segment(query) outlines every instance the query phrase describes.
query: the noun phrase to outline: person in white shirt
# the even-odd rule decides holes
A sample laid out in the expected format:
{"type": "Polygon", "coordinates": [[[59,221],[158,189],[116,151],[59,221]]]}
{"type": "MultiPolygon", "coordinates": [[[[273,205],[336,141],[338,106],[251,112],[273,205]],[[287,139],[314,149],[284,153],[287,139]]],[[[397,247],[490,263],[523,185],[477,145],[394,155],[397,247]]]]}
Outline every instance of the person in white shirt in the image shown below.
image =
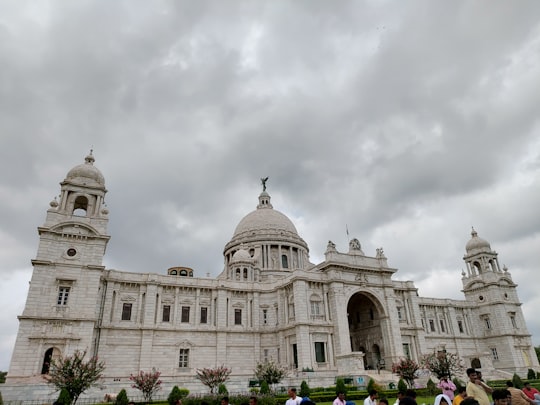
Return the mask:
{"type": "Polygon", "coordinates": [[[285,405],[299,405],[302,401],[302,397],[297,396],[296,393],[296,388],[289,388],[288,392],[289,398],[286,402],[285,405]]]}
{"type": "Polygon", "coordinates": [[[378,394],[376,390],[371,390],[369,391],[369,395],[364,401],[364,405],[377,405],[377,402],[378,394]]]}

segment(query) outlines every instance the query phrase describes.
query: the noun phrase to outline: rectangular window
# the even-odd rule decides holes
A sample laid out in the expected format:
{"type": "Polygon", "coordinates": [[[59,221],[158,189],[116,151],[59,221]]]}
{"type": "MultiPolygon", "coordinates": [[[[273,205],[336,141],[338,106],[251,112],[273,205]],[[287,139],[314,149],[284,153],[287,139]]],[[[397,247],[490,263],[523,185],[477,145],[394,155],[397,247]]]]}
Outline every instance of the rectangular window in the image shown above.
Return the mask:
{"type": "Polygon", "coordinates": [[[325,353],[325,342],[315,342],[315,352],[316,362],[319,363],[324,363],[326,362],[325,353]]]}
{"type": "Polygon", "coordinates": [[[171,309],[170,305],[164,305],[163,307],[162,318],[162,322],[170,322],[170,311],[171,309]]]}
{"type": "Polygon", "coordinates": [[[410,348],[408,343],[403,343],[403,352],[406,358],[409,359],[410,359],[410,348]]]}
{"type": "Polygon", "coordinates": [[[268,349],[264,349],[264,361],[267,362],[268,360],[268,349]]]}
{"type": "Polygon", "coordinates": [[[190,313],[190,307],[188,306],[182,306],[181,315],[181,322],[184,323],[189,323],[190,313]]]}
{"type": "Polygon", "coordinates": [[[316,316],[320,315],[320,305],[318,301],[311,301],[311,314],[312,316],[316,316]]]}
{"type": "Polygon", "coordinates": [[[402,313],[402,309],[401,307],[397,307],[397,315],[399,320],[402,320],[403,318],[402,313]]]}
{"type": "Polygon", "coordinates": [[[189,365],[189,349],[180,349],[179,352],[179,367],[182,368],[187,368],[189,365]]]}
{"type": "Polygon", "coordinates": [[[263,309],[263,324],[267,324],[268,318],[268,313],[267,309],[263,309]]]}
{"type": "Polygon", "coordinates": [[[207,319],[208,311],[207,307],[201,307],[200,310],[200,322],[201,324],[205,324],[207,323],[207,319]]]}
{"type": "Polygon", "coordinates": [[[234,312],[234,321],[235,325],[241,325],[242,323],[242,310],[240,309],[235,309],[234,312]]]}
{"type": "Polygon", "coordinates": [[[511,323],[513,328],[517,328],[517,326],[515,316],[511,315],[513,316],[510,316],[511,323]]]}
{"type": "Polygon", "coordinates": [[[460,333],[464,333],[463,322],[460,320],[457,321],[459,331],[460,333]]]}
{"type": "Polygon", "coordinates": [[[70,291],[70,287],[62,286],[60,286],[58,292],[58,296],[57,305],[61,305],[63,306],[67,305],[69,295],[70,291]]]}
{"type": "Polygon", "coordinates": [[[491,329],[491,323],[489,317],[485,317],[485,323],[486,329],[491,329]]]}
{"type": "Polygon", "coordinates": [[[435,332],[435,326],[434,321],[435,320],[431,319],[429,321],[430,330],[431,332],[435,332]]]}
{"type": "Polygon", "coordinates": [[[498,349],[494,348],[489,349],[491,350],[492,358],[494,360],[499,360],[499,356],[498,355],[497,350],[498,349]]]}
{"type": "Polygon", "coordinates": [[[445,332],[445,327],[444,320],[440,319],[439,322],[440,320],[440,327],[442,332],[445,332]]]}
{"type": "Polygon", "coordinates": [[[122,311],[122,315],[121,319],[124,320],[131,320],[132,306],[132,304],[130,303],[123,303],[122,311]]]}

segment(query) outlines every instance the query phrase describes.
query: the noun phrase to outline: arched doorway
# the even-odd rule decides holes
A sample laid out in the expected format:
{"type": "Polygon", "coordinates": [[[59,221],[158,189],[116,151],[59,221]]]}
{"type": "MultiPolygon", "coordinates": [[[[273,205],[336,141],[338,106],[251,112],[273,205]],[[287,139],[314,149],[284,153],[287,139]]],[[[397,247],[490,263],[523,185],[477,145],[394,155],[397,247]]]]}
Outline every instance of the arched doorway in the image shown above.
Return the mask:
{"type": "Polygon", "coordinates": [[[50,369],[51,361],[59,357],[60,353],[59,349],[51,347],[45,351],[42,367],[41,374],[48,374],[50,369]]]}
{"type": "Polygon", "coordinates": [[[481,368],[481,363],[479,359],[478,358],[474,358],[472,359],[471,360],[471,368],[481,368]]]}
{"type": "Polygon", "coordinates": [[[350,299],[347,306],[347,314],[348,318],[351,347],[352,352],[364,352],[364,365],[365,369],[377,369],[381,359],[384,357],[384,344],[381,328],[381,322],[382,314],[375,300],[369,295],[362,293],[356,293],[350,299]]]}

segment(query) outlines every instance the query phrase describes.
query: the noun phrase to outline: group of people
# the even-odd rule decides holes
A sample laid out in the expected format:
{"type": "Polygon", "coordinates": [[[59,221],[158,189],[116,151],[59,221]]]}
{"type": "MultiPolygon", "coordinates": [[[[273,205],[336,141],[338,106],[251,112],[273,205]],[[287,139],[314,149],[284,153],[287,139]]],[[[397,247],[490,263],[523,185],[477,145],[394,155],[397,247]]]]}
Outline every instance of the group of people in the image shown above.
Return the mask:
{"type": "Polygon", "coordinates": [[[525,383],[523,390],[517,389],[511,381],[506,381],[506,388],[500,389],[493,389],[486,384],[482,379],[481,373],[473,368],[468,368],[467,373],[469,380],[466,389],[467,398],[476,402],[474,403],[462,403],[462,405],[524,405],[540,405],[540,392],[535,388],[530,386],[530,383],[525,383]],[[489,393],[492,396],[493,402],[489,400],[489,393]]]}
{"type": "MultiPolygon", "coordinates": [[[[466,386],[457,388],[455,384],[447,377],[441,378],[437,386],[442,392],[442,394],[437,395],[433,405],[540,405],[540,391],[533,387],[528,382],[524,383],[523,391],[514,387],[512,381],[506,381],[506,389],[493,389],[483,381],[481,372],[473,368],[469,368],[466,372],[469,380],[466,386]],[[490,400],[489,395],[492,396],[493,401],[490,400]]],[[[412,389],[405,392],[398,392],[397,400],[394,405],[417,405],[416,400],[416,392],[412,389]]],[[[364,405],[388,405],[388,401],[384,398],[377,402],[378,396],[377,391],[372,390],[364,401],[364,405]]],[[[339,392],[337,398],[333,401],[333,405],[349,405],[345,399],[345,393],[339,392]]],[[[290,403],[287,401],[286,405],[299,405],[300,403],[290,403]]]]}

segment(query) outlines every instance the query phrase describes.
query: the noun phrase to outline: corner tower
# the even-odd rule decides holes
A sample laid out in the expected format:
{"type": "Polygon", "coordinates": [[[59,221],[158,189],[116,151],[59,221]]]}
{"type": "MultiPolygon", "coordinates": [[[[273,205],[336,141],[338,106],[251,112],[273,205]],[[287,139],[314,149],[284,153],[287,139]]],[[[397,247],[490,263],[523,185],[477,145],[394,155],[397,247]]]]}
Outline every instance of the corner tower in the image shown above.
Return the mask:
{"type": "Polygon", "coordinates": [[[479,237],[473,227],[471,234],[471,238],[466,245],[466,253],[463,258],[467,266],[467,272],[462,272],[463,290],[466,300],[474,304],[474,308],[471,321],[474,333],[484,343],[478,352],[475,360],[481,363],[480,367],[493,368],[526,374],[529,368],[537,368],[538,364],[530,334],[527,329],[517,291],[517,285],[513,281],[510,273],[505,265],[501,270],[498,260],[498,253],[492,250],[489,242],[479,237]]]}
{"type": "Polygon", "coordinates": [[[19,319],[19,328],[9,372],[9,380],[14,381],[24,381],[48,373],[51,358],[72,353],[76,350],[87,350],[91,356],[97,353],[101,295],[105,292],[101,281],[103,270],[102,261],[109,238],[107,233],[108,211],[104,203],[106,191],[104,177],[94,165],[92,150],[83,163],[72,168],[61,185],[59,200],[55,198],[50,204],[44,225],[38,228],[39,244],[36,258],[32,260],[33,272],[25,308],[19,319]]]}

